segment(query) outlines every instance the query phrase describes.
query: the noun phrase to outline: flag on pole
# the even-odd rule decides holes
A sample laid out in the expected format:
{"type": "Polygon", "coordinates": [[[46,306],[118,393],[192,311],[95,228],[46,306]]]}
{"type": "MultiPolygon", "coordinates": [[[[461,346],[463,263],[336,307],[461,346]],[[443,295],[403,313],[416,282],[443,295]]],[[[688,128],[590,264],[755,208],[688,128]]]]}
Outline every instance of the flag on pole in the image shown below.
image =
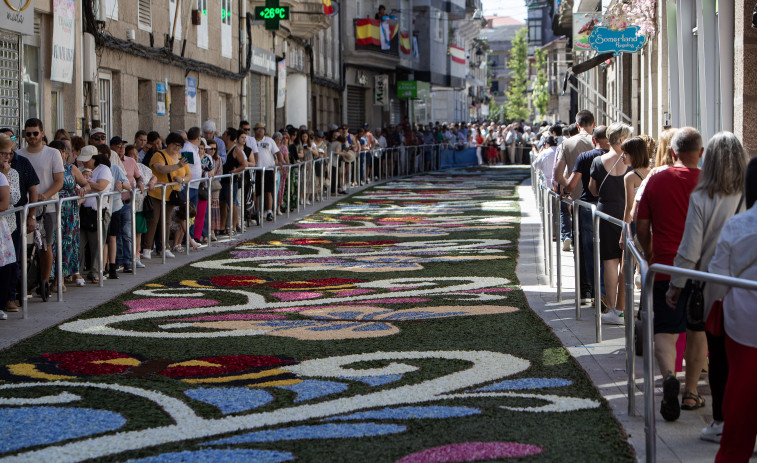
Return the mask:
{"type": "Polygon", "coordinates": [[[466,64],[466,55],[464,49],[450,44],[449,49],[449,53],[451,58],[453,62],[461,64],[466,64]]]}
{"type": "Polygon", "coordinates": [[[402,33],[401,31],[400,36],[400,47],[403,54],[410,54],[411,52],[411,44],[410,40],[409,33],[402,33]]]}
{"type": "Polygon", "coordinates": [[[335,12],[334,11],[331,0],[322,0],[324,14],[327,15],[331,15],[335,12]]]}

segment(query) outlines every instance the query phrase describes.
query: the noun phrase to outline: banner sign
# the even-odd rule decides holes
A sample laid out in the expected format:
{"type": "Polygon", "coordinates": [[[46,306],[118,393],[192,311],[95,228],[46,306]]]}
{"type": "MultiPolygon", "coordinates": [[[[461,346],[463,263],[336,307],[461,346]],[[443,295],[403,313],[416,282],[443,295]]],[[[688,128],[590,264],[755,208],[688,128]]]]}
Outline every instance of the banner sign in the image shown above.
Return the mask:
{"type": "Polygon", "coordinates": [[[388,75],[374,75],[374,105],[379,106],[384,106],[388,105],[389,101],[389,91],[388,84],[389,80],[388,75]]]}
{"type": "Polygon", "coordinates": [[[196,114],[197,110],[197,79],[190,77],[186,77],[185,96],[185,101],[187,113],[196,114]]]}
{"type": "Polygon", "coordinates": [[[53,32],[51,66],[51,80],[68,84],[72,83],[74,64],[75,36],[75,21],[76,13],[74,0],[54,0],[53,32]]]}
{"type": "Polygon", "coordinates": [[[253,46],[250,46],[252,56],[250,70],[257,73],[272,76],[276,75],[276,57],[273,53],[261,48],[253,46]]]}
{"type": "Polygon", "coordinates": [[[276,109],[284,108],[285,104],[286,93],[287,67],[286,60],[279,61],[277,66],[278,76],[278,89],[277,94],[276,109]]]}
{"type": "Polygon", "coordinates": [[[632,26],[619,30],[613,30],[607,27],[601,26],[594,27],[589,37],[589,42],[592,48],[599,53],[607,53],[612,52],[617,56],[623,53],[636,53],[645,45],[647,38],[643,35],[638,35],[639,26],[632,26]]]}
{"type": "Polygon", "coordinates": [[[157,99],[157,115],[166,115],[166,86],[162,83],[156,83],[157,99]]]}
{"type": "Polygon", "coordinates": [[[428,99],[430,95],[430,84],[425,82],[411,81],[397,81],[397,98],[422,99],[428,99]]]}
{"type": "Polygon", "coordinates": [[[590,13],[573,13],[573,45],[576,50],[591,50],[591,45],[589,42],[589,38],[595,27],[599,25],[601,21],[602,14],[597,12],[590,13]]]}
{"type": "Polygon", "coordinates": [[[0,28],[18,33],[24,35],[34,35],[34,11],[33,0],[5,0],[0,3],[0,28]]]}

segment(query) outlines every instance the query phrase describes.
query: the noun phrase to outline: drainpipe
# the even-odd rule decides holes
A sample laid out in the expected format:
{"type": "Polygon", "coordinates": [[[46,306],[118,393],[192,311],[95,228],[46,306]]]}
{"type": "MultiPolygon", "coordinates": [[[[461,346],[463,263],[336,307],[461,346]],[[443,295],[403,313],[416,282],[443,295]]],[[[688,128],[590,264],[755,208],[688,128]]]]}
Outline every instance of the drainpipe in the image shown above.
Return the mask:
{"type": "MultiPolygon", "coordinates": [[[[247,13],[247,9],[246,0],[239,0],[239,28],[238,32],[239,40],[239,56],[240,68],[243,68],[245,59],[247,55],[246,44],[246,33],[245,28],[247,13]]],[[[248,72],[240,83],[241,87],[240,91],[241,101],[241,107],[240,112],[241,116],[241,120],[249,120],[248,105],[248,72]]]]}

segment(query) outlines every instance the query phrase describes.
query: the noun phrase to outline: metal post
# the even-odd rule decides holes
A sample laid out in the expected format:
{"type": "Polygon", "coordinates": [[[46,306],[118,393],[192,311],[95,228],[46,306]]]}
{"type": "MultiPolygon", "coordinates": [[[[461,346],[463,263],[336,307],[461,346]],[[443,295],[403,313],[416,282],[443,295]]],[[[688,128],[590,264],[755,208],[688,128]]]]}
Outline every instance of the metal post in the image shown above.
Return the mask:
{"type": "Polygon", "coordinates": [[[165,196],[166,186],[164,183],[161,187],[161,213],[160,217],[161,221],[161,234],[162,238],[161,245],[164,248],[160,250],[162,258],[162,263],[165,264],[166,262],[166,254],[165,250],[168,244],[167,241],[166,218],[166,207],[165,196]]]}
{"type": "Polygon", "coordinates": [[[208,233],[207,240],[208,242],[207,247],[210,248],[212,241],[211,237],[214,233],[212,227],[212,193],[213,195],[212,186],[212,177],[207,177],[208,188],[208,197],[206,209],[206,221],[208,228],[208,233]]]}
{"type": "Polygon", "coordinates": [[[552,239],[554,230],[553,229],[553,202],[549,194],[549,190],[545,190],[545,202],[548,209],[548,239],[547,243],[548,265],[549,283],[550,287],[554,287],[554,277],[552,265],[554,261],[552,257],[552,239]]]}
{"type": "MultiPolygon", "coordinates": [[[[559,238],[559,231],[558,233],[558,238],[555,243],[556,259],[557,289],[556,287],[557,295],[557,302],[562,302],[562,280],[561,255],[562,251],[561,246],[561,241],[559,238]]],[[[556,209],[556,217],[560,217],[561,207],[562,203],[559,195],[553,195],[554,201],[554,206],[556,209]]]]}
{"type": "Polygon", "coordinates": [[[653,340],[654,336],[653,327],[653,290],[654,280],[656,272],[653,270],[648,270],[644,282],[642,297],[644,301],[644,310],[642,314],[642,318],[644,322],[644,346],[643,350],[644,368],[645,423],[646,455],[646,462],[653,463],[656,461],[656,423],[654,393],[654,364],[655,360],[653,340]]]}
{"type": "Polygon", "coordinates": [[[540,187],[541,213],[542,225],[544,269],[545,277],[550,271],[550,254],[551,244],[550,237],[551,237],[549,229],[549,211],[546,197],[544,193],[544,189],[540,187]]]}
{"type": "Polygon", "coordinates": [[[310,164],[310,168],[311,188],[311,195],[312,199],[311,203],[314,205],[316,201],[315,190],[315,160],[311,160],[309,164],[310,164]]]}
{"type": "Polygon", "coordinates": [[[228,239],[230,242],[233,231],[233,207],[234,209],[233,192],[234,192],[233,187],[234,174],[230,174],[229,179],[229,198],[227,218],[228,235],[228,239]]]}
{"type": "Polygon", "coordinates": [[[99,283],[98,286],[103,288],[103,246],[102,235],[103,230],[102,213],[103,212],[102,205],[103,195],[101,192],[97,197],[97,229],[98,237],[97,235],[98,251],[99,272],[98,279],[99,283]]]}
{"type": "Polygon", "coordinates": [[[581,299],[582,295],[580,274],[581,276],[580,233],[580,229],[579,218],[581,205],[574,201],[573,204],[573,240],[575,283],[575,302],[576,320],[581,321],[581,299]]]}
{"type": "Polygon", "coordinates": [[[138,257],[136,253],[137,246],[136,239],[136,225],[135,221],[136,207],[135,194],[133,189],[130,195],[131,200],[130,203],[131,227],[131,234],[132,238],[131,243],[131,250],[132,260],[131,258],[132,275],[136,275],[136,261],[138,257]]]}
{"type": "Polygon", "coordinates": [[[286,189],[287,187],[286,207],[286,211],[287,217],[289,217],[291,208],[291,188],[293,179],[292,178],[292,166],[291,164],[287,166],[288,171],[287,182],[286,189]]]}
{"type": "Polygon", "coordinates": [[[592,208],[594,243],[594,260],[595,304],[596,342],[598,343],[602,342],[601,311],[601,292],[600,273],[601,269],[600,262],[600,217],[596,213],[596,208],[592,208]]]}
{"type": "Polygon", "coordinates": [[[302,186],[303,184],[302,179],[303,181],[302,168],[303,163],[298,163],[297,168],[298,177],[297,181],[298,185],[297,211],[300,212],[300,205],[304,203],[302,197],[304,190],[302,186]]]}
{"type": "Polygon", "coordinates": [[[625,309],[624,313],[626,336],[626,370],[628,377],[627,385],[628,399],[628,412],[629,416],[635,416],[635,364],[634,333],[634,311],[633,307],[634,303],[633,280],[634,258],[630,250],[632,238],[630,231],[630,225],[626,223],[623,228],[622,233],[624,245],[624,262],[623,260],[626,293],[625,296],[625,309]]]}
{"type": "Polygon", "coordinates": [[[27,275],[28,277],[27,260],[27,242],[26,223],[29,211],[29,204],[27,203],[23,209],[21,217],[21,223],[17,225],[24,228],[20,228],[21,248],[21,272],[22,286],[21,290],[22,304],[22,319],[26,319],[27,315],[28,302],[28,298],[27,294],[28,290],[28,282],[27,275]]]}
{"type": "MultiPolygon", "coordinates": [[[[188,183],[185,189],[186,202],[185,209],[185,245],[186,243],[185,249],[185,253],[189,256],[190,250],[190,235],[189,231],[190,211],[190,187],[188,183]]],[[[177,245],[179,243],[174,243],[177,245]]]]}
{"type": "MultiPolygon", "coordinates": [[[[61,218],[62,206],[63,203],[62,198],[58,197],[57,203],[56,226],[57,226],[56,233],[57,246],[56,253],[56,264],[57,296],[57,302],[63,302],[63,283],[64,279],[62,274],[63,270],[62,259],[62,232],[61,228],[62,222],[61,218]]],[[[47,279],[47,274],[42,277],[47,279]]]]}

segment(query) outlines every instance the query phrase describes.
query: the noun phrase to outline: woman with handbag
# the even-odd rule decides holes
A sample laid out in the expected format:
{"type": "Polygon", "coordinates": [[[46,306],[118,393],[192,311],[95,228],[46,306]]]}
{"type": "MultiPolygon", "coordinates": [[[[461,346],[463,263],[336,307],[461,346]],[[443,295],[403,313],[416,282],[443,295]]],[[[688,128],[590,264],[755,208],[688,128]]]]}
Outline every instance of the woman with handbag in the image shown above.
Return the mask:
{"type": "MultiPolygon", "coordinates": [[[[719,449],[715,462],[748,462],[752,455],[757,437],[757,403],[754,399],[754,386],[757,381],[757,292],[738,288],[726,289],[721,305],[714,304],[707,319],[707,329],[715,333],[719,328],[723,330],[728,368],[728,375],[723,398],[723,426],[719,449]]],[[[752,158],[747,167],[744,198],[748,210],[729,219],[721,231],[714,255],[709,265],[709,272],[717,274],[757,281],[757,208],[752,207],[757,199],[757,159],[752,158]]]]}
{"type": "Polygon", "coordinates": [[[147,232],[143,237],[143,252],[149,252],[152,248],[156,232],[164,232],[157,225],[164,224],[166,235],[165,240],[161,240],[166,257],[175,257],[168,248],[168,233],[170,226],[169,220],[171,209],[168,205],[175,206],[181,201],[181,187],[191,179],[191,172],[185,160],[180,157],[180,151],[184,145],[183,137],[174,131],[166,137],[166,149],[156,152],[150,160],[150,167],[155,175],[157,184],[167,184],[177,182],[181,185],[172,185],[165,188],[164,197],[161,196],[161,188],[156,188],[148,192],[148,196],[145,201],[149,201],[154,213],[147,221],[147,232]],[[166,214],[162,213],[162,198],[166,203],[166,214]]]}
{"type": "MultiPolygon", "coordinates": [[[[690,197],[684,232],[674,263],[676,267],[706,271],[715,252],[716,245],[724,225],[732,216],[742,210],[742,195],[744,183],[744,173],[749,159],[737,137],[729,132],[720,132],[711,138],[706,148],[698,184],[690,197]]],[[[719,443],[723,425],[722,400],[728,372],[724,338],[713,334],[704,332],[704,321],[713,302],[723,296],[725,288],[719,285],[700,283],[674,276],[670,282],[670,288],[666,295],[668,305],[673,309],[679,304],[684,304],[687,316],[687,322],[694,336],[687,337],[687,389],[683,396],[681,406],[682,410],[694,410],[703,406],[705,401],[697,394],[696,385],[701,371],[706,362],[707,351],[709,346],[710,360],[708,373],[712,396],[713,421],[702,432],[700,438],[719,443]],[[691,351],[692,347],[696,347],[696,352],[691,351]],[[701,339],[691,339],[698,335],[701,339]]]]}
{"type": "MultiPolygon", "coordinates": [[[[98,255],[98,242],[105,246],[110,219],[109,202],[105,197],[102,201],[102,217],[97,216],[97,197],[86,198],[80,209],[80,240],[81,258],[80,269],[84,269],[86,250],[89,246],[90,259],[88,277],[92,283],[99,284],[100,262],[98,255]],[[97,227],[97,220],[102,220],[102,237],[98,241],[97,227]]],[[[96,147],[89,145],[82,148],[77,160],[85,168],[92,169],[92,177],[89,181],[90,192],[109,193],[113,188],[113,178],[110,167],[111,165],[108,156],[99,153],[96,147]]],[[[105,260],[106,253],[103,249],[103,260],[105,260]]]]}

